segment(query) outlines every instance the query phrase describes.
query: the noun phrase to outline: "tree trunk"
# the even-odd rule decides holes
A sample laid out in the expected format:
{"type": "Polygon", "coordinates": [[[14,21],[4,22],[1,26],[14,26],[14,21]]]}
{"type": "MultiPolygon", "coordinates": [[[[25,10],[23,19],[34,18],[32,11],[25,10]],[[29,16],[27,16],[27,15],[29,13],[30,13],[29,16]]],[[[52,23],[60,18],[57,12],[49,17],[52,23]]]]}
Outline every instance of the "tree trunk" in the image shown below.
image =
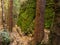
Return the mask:
{"type": "Polygon", "coordinates": [[[45,0],[36,0],[36,12],[35,25],[35,30],[34,35],[35,45],[39,45],[41,42],[44,36],[44,16],[45,4],[45,0]]]}
{"type": "Polygon", "coordinates": [[[13,0],[9,0],[9,12],[8,21],[8,25],[9,31],[12,31],[13,25],[13,0]]]}
{"type": "Polygon", "coordinates": [[[54,0],[55,5],[54,3],[55,8],[54,11],[55,9],[55,14],[54,21],[52,29],[53,30],[52,33],[52,45],[60,45],[60,0],[54,0]]]}

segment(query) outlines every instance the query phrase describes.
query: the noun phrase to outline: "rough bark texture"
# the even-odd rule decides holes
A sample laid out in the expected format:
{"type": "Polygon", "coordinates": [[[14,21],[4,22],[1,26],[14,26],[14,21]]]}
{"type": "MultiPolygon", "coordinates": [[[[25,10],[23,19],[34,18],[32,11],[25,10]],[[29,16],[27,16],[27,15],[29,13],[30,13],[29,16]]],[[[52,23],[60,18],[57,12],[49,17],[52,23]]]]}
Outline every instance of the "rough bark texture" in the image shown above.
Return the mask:
{"type": "Polygon", "coordinates": [[[45,4],[45,0],[36,0],[36,12],[35,25],[35,32],[33,33],[35,33],[34,37],[35,43],[35,45],[39,45],[39,44],[42,40],[44,36],[44,16],[45,4]]]}
{"type": "Polygon", "coordinates": [[[54,0],[55,5],[55,9],[53,10],[55,10],[55,14],[53,27],[52,36],[52,45],[60,45],[60,0],[54,0]]]}
{"type": "Polygon", "coordinates": [[[5,1],[1,0],[1,4],[2,10],[2,25],[3,23],[3,2],[5,1]]]}
{"type": "Polygon", "coordinates": [[[13,25],[13,0],[9,0],[9,12],[8,21],[8,25],[9,31],[12,31],[13,25]]]}

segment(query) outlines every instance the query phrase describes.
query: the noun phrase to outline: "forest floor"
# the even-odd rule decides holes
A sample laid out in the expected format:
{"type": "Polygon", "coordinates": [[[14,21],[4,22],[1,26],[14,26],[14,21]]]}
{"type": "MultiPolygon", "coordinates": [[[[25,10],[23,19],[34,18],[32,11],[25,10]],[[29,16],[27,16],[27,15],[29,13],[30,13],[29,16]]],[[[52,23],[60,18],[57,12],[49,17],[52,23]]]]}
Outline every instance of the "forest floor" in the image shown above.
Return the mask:
{"type": "MultiPolygon", "coordinates": [[[[24,34],[20,31],[22,30],[18,27],[16,25],[13,29],[12,33],[10,34],[11,36],[14,40],[10,45],[31,45],[33,38],[32,34],[31,34],[28,36],[25,35],[24,37],[24,34]]],[[[48,40],[49,30],[45,29],[44,28],[45,35],[43,41],[41,42],[46,43],[48,42],[48,40]]]]}
{"type": "Polygon", "coordinates": [[[10,34],[12,39],[15,41],[11,42],[11,44],[9,45],[29,45],[29,43],[32,39],[32,37],[28,36],[24,36],[24,34],[22,33],[20,28],[18,27],[14,27],[12,33],[10,34]]]}
{"type": "MultiPolygon", "coordinates": [[[[11,45],[31,45],[33,38],[32,34],[31,34],[28,36],[24,35],[22,31],[21,33],[21,29],[18,27],[16,26],[14,27],[12,32],[10,32],[10,36],[12,40],[10,44],[11,45]]],[[[43,41],[41,42],[46,43],[48,42],[48,36],[50,31],[46,29],[44,29],[45,36],[44,37],[43,41]]],[[[0,26],[0,31],[2,28],[2,26],[0,26]]]]}
{"type": "MultiPolygon", "coordinates": [[[[12,32],[10,32],[10,36],[12,40],[10,44],[11,45],[31,45],[33,38],[32,34],[31,34],[28,36],[24,35],[21,31],[20,27],[14,26],[16,27],[14,27],[12,32]]],[[[43,41],[42,39],[42,43],[45,43],[45,45],[48,41],[48,36],[50,32],[48,29],[44,29],[44,36],[45,34],[43,41]]],[[[0,26],[0,31],[2,28],[2,26],[0,26]]]]}

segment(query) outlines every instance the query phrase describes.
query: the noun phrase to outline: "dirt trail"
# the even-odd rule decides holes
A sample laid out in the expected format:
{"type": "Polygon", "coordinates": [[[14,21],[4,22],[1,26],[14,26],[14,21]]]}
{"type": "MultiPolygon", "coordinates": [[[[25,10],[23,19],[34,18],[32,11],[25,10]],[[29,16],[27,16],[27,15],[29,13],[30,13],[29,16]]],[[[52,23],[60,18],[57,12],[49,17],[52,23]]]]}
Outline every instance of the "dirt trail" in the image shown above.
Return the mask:
{"type": "Polygon", "coordinates": [[[11,42],[11,44],[9,45],[30,45],[28,44],[32,39],[32,37],[24,36],[23,33],[22,33],[20,28],[18,27],[17,27],[20,32],[20,36],[19,34],[16,30],[16,27],[14,27],[12,33],[10,33],[11,38],[15,41],[11,42]]]}
{"type": "MultiPolygon", "coordinates": [[[[20,31],[20,36],[16,30],[16,26],[14,29],[13,27],[13,32],[11,33],[11,37],[15,40],[10,44],[13,45],[31,45],[28,43],[32,43],[31,42],[33,38],[33,37],[26,36],[25,37],[21,31],[22,30],[18,27],[17,27],[19,31],[20,31]]],[[[44,38],[42,42],[46,44],[47,42],[48,44],[48,36],[50,32],[49,30],[45,29],[44,30],[45,34],[44,38]]]]}
{"type": "MultiPolygon", "coordinates": [[[[20,28],[16,26],[14,27],[12,32],[10,32],[10,36],[13,41],[9,44],[12,45],[30,45],[31,41],[32,41],[33,37],[29,36],[24,36],[24,34],[22,33],[20,28]],[[17,32],[17,30],[18,30],[18,31],[17,32]]],[[[44,30],[45,35],[43,41],[42,42],[46,44],[48,41],[48,36],[50,32],[49,30],[45,29],[44,30]]],[[[0,29],[1,30],[3,28],[1,24],[0,29]]]]}

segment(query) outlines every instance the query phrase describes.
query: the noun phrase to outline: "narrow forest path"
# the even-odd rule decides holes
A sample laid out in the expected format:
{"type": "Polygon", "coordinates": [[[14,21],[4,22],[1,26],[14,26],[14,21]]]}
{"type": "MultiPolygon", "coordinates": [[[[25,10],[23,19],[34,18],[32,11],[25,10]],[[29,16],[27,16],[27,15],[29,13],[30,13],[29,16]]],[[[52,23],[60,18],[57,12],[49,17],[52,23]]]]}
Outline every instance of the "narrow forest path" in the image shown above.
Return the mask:
{"type": "Polygon", "coordinates": [[[12,32],[10,33],[11,38],[14,40],[13,42],[12,41],[10,45],[29,45],[29,43],[32,40],[32,37],[26,36],[23,35],[23,33],[21,32],[21,29],[19,27],[14,27],[12,32]],[[19,33],[17,32],[16,28],[18,29],[18,31],[20,31],[19,33]],[[20,34],[19,33],[20,33],[20,34]]]}
{"type": "MultiPolygon", "coordinates": [[[[16,27],[14,27],[12,32],[10,32],[10,36],[12,40],[13,41],[9,44],[12,45],[31,45],[33,38],[32,36],[27,36],[23,34],[23,31],[22,33],[20,27],[14,26],[16,27]],[[18,31],[17,32],[17,30],[18,30],[18,31]]],[[[45,34],[43,41],[42,42],[46,44],[48,41],[48,36],[50,32],[48,31],[50,30],[44,29],[44,36],[45,34]]],[[[0,30],[1,29],[4,27],[0,26],[0,30]]]]}
{"type": "MultiPolygon", "coordinates": [[[[22,33],[20,28],[18,27],[14,27],[12,33],[10,33],[11,37],[11,39],[12,37],[14,41],[9,45],[30,45],[32,43],[33,37],[29,36],[24,36],[24,34],[22,33]],[[18,28],[19,34],[17,31],[18,28]]],[[[46,43],[48,43],[48,39],[49,37],[48,36],[50,32],[49,30],[45,29],[44,30],[44,36],[45,34],[43,41],[41,42],[46,43]]]]}

